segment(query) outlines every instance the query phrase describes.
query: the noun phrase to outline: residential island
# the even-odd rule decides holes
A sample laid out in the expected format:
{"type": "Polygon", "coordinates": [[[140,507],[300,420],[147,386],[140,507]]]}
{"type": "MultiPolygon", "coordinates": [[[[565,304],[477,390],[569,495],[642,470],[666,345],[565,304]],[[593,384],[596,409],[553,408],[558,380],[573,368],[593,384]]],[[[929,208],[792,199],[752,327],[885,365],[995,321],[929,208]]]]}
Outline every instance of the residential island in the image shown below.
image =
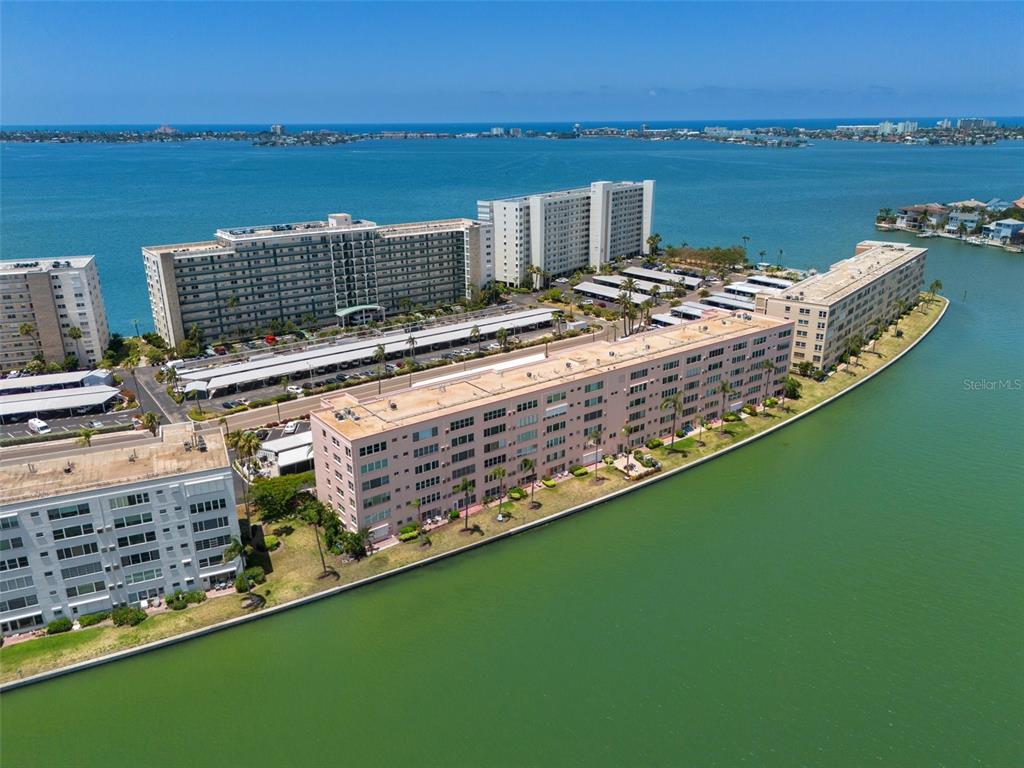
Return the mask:
{"type": "Polygon", "coordinates": [[[0,131],[0,141],[27,143],[149,143],[195,141],[240,141],[263,147],[344,145],[355,142],[379,140],[475,139],[486,140],[517,139],[551,139],[564,140],[610,137],[649,141],[701,141],[762,147],[785,148],[804,147],[817,140],[947,146],[991,144],[999,140],[1024,140],[1024,126],[1002,125],[992,119],[968,118],[942,119],[932,126],[920,125],[917,121],[907,120],[817,128],[771,126],[735,128],[720,126],[655,128],[643,123],[635,127],[607,126],[587,127],[577,123],[562,130],[496,126],[486,130],[462,131],[386,129],[367,132],[329,128],[305,128],[290,132],[285,125],[276,124],[264,129],[177,128],[163,125],[155,129],[130,128],[118,129],[68,128],[58,129],[10,128],[0,131]]]}
{"type": "Polygon", "coordinates": [[[799,418],[882,370],[926,334],[946,309],[936,280],[924,294],[925,247],[865,240],[821,274],[748,261],[746,248],[665,247],[652,229],[655,183],[648,180],[613,182],[478,202],[478,218],[382,225],[334,213],[325,220],[218,230],[212,241],[141,247],[157,332],[127,339],[109,333],[91,258],[0,264],[5,378],[0,379],[0,421],[17,435],[0,452],[3,597],[0,607],[2,678],[8,683],[238,620],[255,617],[535,525],[696,465],[799,418]],[[89,295],[87,311],[67,308],[63,290],[89,295]],[[291,340],[267,332],[272,323],[291,340]]]}
{"type": "Polygon", "coordinates": [[[946,203],[930,203],[907,205],[896,209],[882,208],[876,217],[876,228],[883,231],[901,231],[912,232],[923,238],[938,237],[961,240],[976,246],[993,246],[1020,253],[1024,250],[1024,196],[1011,202],[998,198],[985,201],[970,199],[946,203]]]}

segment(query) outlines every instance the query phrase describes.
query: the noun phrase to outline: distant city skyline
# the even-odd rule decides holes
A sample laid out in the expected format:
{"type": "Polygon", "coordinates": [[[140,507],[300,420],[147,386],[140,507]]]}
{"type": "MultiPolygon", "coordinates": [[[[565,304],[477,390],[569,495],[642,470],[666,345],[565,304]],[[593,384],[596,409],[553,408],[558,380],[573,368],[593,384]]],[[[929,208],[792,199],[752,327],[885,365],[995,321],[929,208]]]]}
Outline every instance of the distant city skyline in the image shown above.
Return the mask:
{"type": "Polygon", "coordinates": [[[0,119],[4,125],[169,124],[310,124],[599,122],[689,120],[814,119],[859,115],[886,117],[1009,115],[1024,102],[1024,61],[1012,41],[1024,24],[1024,3],[928,3],[885,4],[863,3],[591,4],[355,3],[351,4],[211,3],[5,3],[0,4],[0,119]]]}

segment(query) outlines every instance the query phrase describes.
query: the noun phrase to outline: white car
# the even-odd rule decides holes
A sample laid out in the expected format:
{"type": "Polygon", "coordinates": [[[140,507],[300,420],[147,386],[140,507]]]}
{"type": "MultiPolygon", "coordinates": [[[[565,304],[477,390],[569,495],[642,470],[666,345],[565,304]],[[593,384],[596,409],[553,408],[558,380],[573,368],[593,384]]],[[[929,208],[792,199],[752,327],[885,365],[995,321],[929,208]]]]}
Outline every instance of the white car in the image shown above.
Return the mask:
{"type": "Polygon", "coordinates": [[[291,421],[284,426],[283,431],[283,435],[289,435],[294,434],[297,430],[299,425],[299,421],[291,421]]]}
{"type": "Polygon", "coordinates": [[[51,429],[45,421],[37,418],[32,418],[28,420],[27,425],[30,431],[36,434],[43,435],[51,433],[51,429]]]}
{"type": "Polygon", "coordinates": [[[289,385],[286,389],[287,393],[298,395],[303,395],[304,391],[301,386],[297,385],[289,385]]]}

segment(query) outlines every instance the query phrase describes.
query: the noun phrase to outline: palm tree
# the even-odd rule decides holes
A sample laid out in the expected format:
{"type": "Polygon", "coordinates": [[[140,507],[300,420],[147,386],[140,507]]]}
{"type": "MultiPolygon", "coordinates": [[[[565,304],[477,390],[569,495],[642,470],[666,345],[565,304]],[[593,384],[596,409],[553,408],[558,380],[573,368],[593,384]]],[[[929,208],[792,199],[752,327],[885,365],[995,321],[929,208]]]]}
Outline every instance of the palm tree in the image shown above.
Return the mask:
{"type": "Polygon", "coordinates": [[[535,467],[535,463],[532,459],[524,458],[521,463],[521,470],[525,473],[529,473],[530,481],[530,507],[535,509],[534,492],[535,494],[536,478],[532,474],[535,467]]]}
{"type": "Polygon", "coordinates": [[[656,306],[659,302],[660,295],[662,289],[660,285],[656,284],[651,288],[649,295],[650,295],[650,301],[652,302],[652,306],[656,306]]]}
{"type": "Polygon", "coordinates": [[[653,233],[646,239],[646,243],[648,246],[650,259],[655,259],[659,252],[660,244],[662,239],[659,233],[653,233]]]}
{"type": "Polygon", "coordinates": [[[727,410],[727,403],[730,395],[735,394],[736,391],[727,380],[723,380],[715,390],[722,395],[722,430],[725,431],[725,417],[727,410]]]}
{"type": "Polygon", "coordinates": [[[386,359],[386,351],[384,345],[379,345],[376,347],[373,358],[378,365],[378,395],[382,394],[382,382],[384,374],[384,363],[386,359]]]}
{"type": "Polygon", "coordinates": [[[769,392],[776,369],[774,361],[769,360],[765,360],[759,366],[765,370],[766,381],[765,386],[765,394],[762,403],[764,407],[767,411],[767,406],[763,404],[768,398],[769,392]]]}
{"type": "MultiPolygon", "coordinates": [[[[246,461],[254,456],[261,446],[261,441],[254,431],[236,431],[227,433],[225,440],[228,447],[233,449],[238,453],[240,465],[244,467],[246,461]]],[[[247,523],[251,524],[251,513],[248,495],[248,489],[249,483],[248,472],[243,472],[242,476],[243,484],[243,498],[247,523]]]]}
{"type": "Polygon", "coordinates": [[[898,331],[898,325],[900,320],[905,313],[907,308],[907,303],[903,298],[896,300],[896,304],[897,312],[895,318],[895,326],[894,331],[898,331]]]}
{"type": "Polygon", "coordinates": [[[596,476],[598,465],[602,457],[601,451],[601,447],[603,436],[603,429],[599,424],[590,430],[587,436],[590,443],[595,446],[595,455],[594,472],[596,476]]]}
{"type": "Polygon", "coordinates": [[[703,413],[699,411],[695,414],[698,427],[698,434],[696,444],[698,447],[702,447],[706,444],[701,439],[703,430],[706,425],[704,418],[703,413]]]}
{"type": "MultiPolygon", "coordinates": [[[[252,547],[248,545],[244,545],[238,537],[232,536],[228,544],[223,552],[223,557],[225,561],[231,561],[241,557],[241,561],[243,574],[246,569],[247,559],[252,553],[252,547]]],[[[251,581],[248,577],[244,577],[247,595],[251,601],[251,581]]]]}
{"type": "Polygon", "coordinates": [[[943,289],[943,285],[941,280],[935,278],[930,284],[928,290],[929,301],[933,301],[937,293],[943,289]]]}
{"type": "Polygon", "coordinates": [[[492,471],[492,478],[499,480],[498,511],[500,515],[502,511],[502,501],[504,497],[504,479],[506,475],[505,467],[499,466],[492,471]]]}
{"type": "Polygon", "coordinates": [[[621,434],[626,442],[626,450],[625,452],[628,456],[629,452],[629,446],[628,441],[629,435],[633,433],[634,429],[631,425],[626,423],[621,430],[621,434]]]}
{"type": "Polygon", "coordinates": [[[150,431],[155,437],[157,433],[161,419],[160,413],[152,412],[147,412],[142,415],[141,420],[143,427],[150,431]]]}
{"type": "Polygon", "coordinates": [[[480,352],[481,342],[481,333],[479,327],[475,324],[470,331],[469,338],[471,342],[476,344],[478,348],[478,352],[480,352]]]}
{"type": "Polygon", "coordinates": [[[307,499],[303,502],[298,511],[301,519],[313,528],[314,533],[322,566],[322,574],[328,573],[320,536],[320,529],[324,527],[334,512],[318,499],[308,495],[307,499]]]}
{"type": "Polygon", "coordinates": [[[852,368],[854,358],[858,357],[863,344],[863,338],[860,334],[856,334],[848,339],[846,343],[846,351],[852,368]]]}
{"type": "Polygon", "coordinates": [[[410,356],[413,363],[415,364],[416,346],[416,340],[413,335],[409,335],[406,341],[406,345],[410,352],[410,356]]]}
{"type": "Polygon", "coordinates": [[[122,361],[121,368],[128,372],[132,377],[136,392],[138,391],[138,384],[137,380],[136,369],[140,361],[137,351],[133,351],[122,361]]]}
{"type": "Polygon", "coordinates": [[[476,485],[468,477],[464,477],[455,488],[455,492],[463,494],[464,502],[464,513],[465,519],[464,528],[465,532],[469,530],[469,518],[470,496],[476,485]]]}
{"type": "Polygon", "coordinates": [[[627,316],[632,307],[632,301],[630,295],[624,290],[620,290],[616,300],[621,308],[621,314],[623,325],[623,334],[624,336],[628,335],[627,316]]]}
{"type": "Polygon", "coordinates": [[[766,250],[764,249],[763,249],[758,252],[759,259],[763,262],[767,254],[766,250]]]}
{"type": "Polygon", "coordinates": [[[748,245],[751,238],[746,235],[740,236],[744,244],[744,254],[745,258],[748,250],[748,245]]]}
{"type": "Polygon", "coordinates": [[[36,348],[38,351],[39,343],[36,327],[31,323],[23,323],[19,325],[19,335],[31,338],[36,343],[36,348]]]}
{"type": "Polygon", "coordinates": [[[91,439],[96,434],[96,430],[86,427],[79,430],[79,444],[84,447],[88,447],[91,446],[91,439]]]}
{"type": "Polygon", "coordinates": [[[81,365],[82,360],[80,340],[81,340],[83,336],[81,329],[77,327],[73,326],[68,329],[67,333],[68,337],[75,341],[76,347],[76,355],[81,365]]]}
{"type": "Polygon", "coordinates": [[[507,351],[508,330],[503,327],[499,327],[496,332],[496,337],[498,341],[501,346],[502,351],[507,351]]]}
{"type": "Polygon", "coordinates": [[[677,392],[664,398],[660,405],[660,410],[666,410],[670,408],[672,411],[672,422],[671,439],[668,447],[672,449],[676,440],[676,429],[678,413],[682,406],[682,396],[677,392]]]}

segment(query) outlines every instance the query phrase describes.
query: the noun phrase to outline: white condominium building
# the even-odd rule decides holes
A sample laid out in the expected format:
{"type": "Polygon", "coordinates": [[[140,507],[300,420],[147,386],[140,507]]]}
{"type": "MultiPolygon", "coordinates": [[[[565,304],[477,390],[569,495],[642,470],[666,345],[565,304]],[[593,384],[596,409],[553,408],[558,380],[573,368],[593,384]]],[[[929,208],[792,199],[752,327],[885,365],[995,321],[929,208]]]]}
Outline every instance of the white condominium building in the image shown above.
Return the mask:
{"type": "Polygon", "coordinates": [[[846,351],[850,340],[858,336],[867,341],[880,322],[887,324],[898,314],[901,303],[907,308],[916,302],[923,285],[927,249],[894,242],[864,241],[856,245],[855,256],[833,264],[827,272],[811,276],[776,294],[759,293],[755,300],[755,312],[796,322],[792,361],[794,367],[807,360],[818,368],[827,369],[838,362],[846,351]]]}
{"type": "Polygon", "coordinates": [[[639,182],[596,181],[587,187],[478,202],[478,218],[494,225],[495,280],[514,286],[530,286],[534,284],[533,267],[550,276],[565,275],[589,267],[596,269],[611,260],[642,255],[648,252],[647,239],[651,233],[654,191],[654,180],[639,182]]]}
{"type": "Polygon", "coordinates": [[[0,629],[6,635],[32,630],[64,616],[71,619],[179,591],[201,590],[234,577],[239,561],[224,561],[223,553],[232,536],[239,536],[231,469],[223,439],[218,432],[205,432],[205,444],[193,444],[191,426],[165,427],[161,437],[129,447],[98,447],[84,449],[69,458],[20,459],[0,468],[0,487],[4,492],[0,504],[0,629]]]}
{"type": "Polygon", "coordinates": [[[213,241],[143,248],[149,296],[157,332],[172,345],[182,341],[193,326],[197,326],[208,340],[238,338],[264,331],[281,331],[288,323],[303,326],[336,322],[351,323],[410,308],[462,301],[494,280],[491,225],[467,219],[454,219],[390,225],[352,219],[349,214],[332,214],[324,221],[318,221],[217,230],[213,241]]]}
{"type": "Polygon", "coordinates": [[[81,367],[92,367],[101,359],[109,343],[109,330],[94,256],[82,256],[52,260],[0,261],[0,371],[20,368],[39,354],[48,362],[62,362],[68,354],[76,356],[81,367]]]}

